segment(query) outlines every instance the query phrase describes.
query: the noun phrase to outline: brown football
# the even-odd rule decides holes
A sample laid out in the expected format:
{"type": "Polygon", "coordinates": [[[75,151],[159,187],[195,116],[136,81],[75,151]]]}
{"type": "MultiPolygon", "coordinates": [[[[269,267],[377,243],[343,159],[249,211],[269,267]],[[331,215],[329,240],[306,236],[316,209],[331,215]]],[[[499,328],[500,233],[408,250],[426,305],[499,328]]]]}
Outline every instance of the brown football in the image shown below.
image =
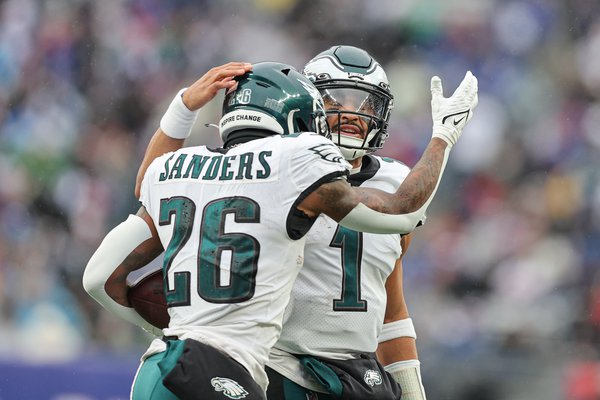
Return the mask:
{"type": "Polygon", "coordinates": [[[167,327],[170,319],[167,309],[166,299],[164,292],[162,268],[145,276],[141,279],[130,286],[128,290],[128,298],[132,306],[140,316],[152,325],[161,329],[167,327]]]}

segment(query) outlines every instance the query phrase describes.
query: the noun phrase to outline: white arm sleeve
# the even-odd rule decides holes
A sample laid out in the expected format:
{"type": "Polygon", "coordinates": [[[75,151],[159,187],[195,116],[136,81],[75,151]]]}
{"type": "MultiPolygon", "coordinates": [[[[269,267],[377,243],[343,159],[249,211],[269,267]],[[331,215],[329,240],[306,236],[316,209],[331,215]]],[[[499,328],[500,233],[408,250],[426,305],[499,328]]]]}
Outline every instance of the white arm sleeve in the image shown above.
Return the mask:
{"type": "Polygon", "coordinates": [[[402,400],[426,400],[425,391],[422,382],[420,370],[420,362],[417,360],[407,360],[393,363],[386,366],[384,368],[394,379],[398,383],[402,389],[402,400]]]}
{"type": "Polygon", "coordinates": [[[124,306],[114,301],[105,290],[105,284],[109,277],[128,255],[138,246],[152,236],[150,229],[143,219],[134,215],[130,215],[127,220],[123,222],[108,233],[87,264],[83,276],[83,286],[87,293],[109,311],[157,336],[162,334],[161,330],[151,325],[146,321],[132,308],[124,306]]]}
{"type": "Polygon", "coordinates": [[[431,194],[425,203],[417,210],[413,212],[405,214],[385,214],[371,209],[362,203],[357,204],[339,223],[341,225],[352,230],[366,232],[382,234],[390,234],[397,233],[404,234],[412,232],[419,222],[425,218],[425,213],[428,207],[435,195],[443,174],[449,156],[450,148],[446,147],[440,173],[435,186],[431,194]]]}

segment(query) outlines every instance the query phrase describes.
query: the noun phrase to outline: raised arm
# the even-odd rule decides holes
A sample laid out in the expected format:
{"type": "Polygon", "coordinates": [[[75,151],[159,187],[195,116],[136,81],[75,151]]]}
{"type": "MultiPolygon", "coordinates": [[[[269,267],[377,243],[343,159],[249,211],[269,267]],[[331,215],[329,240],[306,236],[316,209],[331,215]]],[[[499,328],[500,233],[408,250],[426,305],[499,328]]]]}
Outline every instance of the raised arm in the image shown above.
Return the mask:
{"type": "Polygon", "coordinates": [[[198,110],[214,98],[220,90],[235,90],[237,83],[233,78],[244,74],[252,69],[252,64],[240,62],[232,62],[213,68],[190,86],[179,91],[171,103],[167,111],[160,121],[160,125],[150,141],[137,174],[135,188],[135,196],[139,199],[141,184],[145,173],[152,160],[168,152],[182,148],[185,140],[189,135],[196,118],[198,110]]]}
{"type": "Polygon", "coordinates": [[[431,140],[421,158],[396,192],[392,194],[373,189],[353,188],[342,180],[321,185],[300,204],[299,209],[312,216],[324,213],[346,227],[354,230],[378,233],[409,233],[423,219],[427,208],[434,197],[445,169],[451,148],[458,140],[466,123],[470,120],[477,102],[477,79],[469,71],[452,96],[448,98],[443,97],[441,80],[434,76],[431,81],[433,131],[431,140]]]}

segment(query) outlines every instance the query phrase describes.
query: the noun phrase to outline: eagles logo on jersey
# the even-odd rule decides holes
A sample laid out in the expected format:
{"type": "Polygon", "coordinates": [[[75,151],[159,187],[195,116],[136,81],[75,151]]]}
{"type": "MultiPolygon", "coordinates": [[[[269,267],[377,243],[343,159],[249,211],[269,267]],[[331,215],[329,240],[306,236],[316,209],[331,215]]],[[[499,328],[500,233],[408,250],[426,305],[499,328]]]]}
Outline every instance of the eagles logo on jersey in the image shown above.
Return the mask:
{"type": "Polygon", "coordinates": [[[373,387],[373,386],[382,384],[382,378],[379,372],[372,370],[367,370],[364,375],[364,380],[369,386],[373,387]]]}
{"type": "Polygon", "coordinates": [[[321,144],[312,147],[308,149],[311,150],[318,155],[323,159],[335,163],[339,163],[344,159],[340,155],[339,151],[333,144],[321,144]]]}
{"type": "Polygon", "coordinates": [[[228,378],[219,377],[215,377],[211,379],[211,384],[217,392],[223,392],[224,395],[231,399],[242,399],[246,397],[248,393],[239,383],[233,380],[228,378]]]}

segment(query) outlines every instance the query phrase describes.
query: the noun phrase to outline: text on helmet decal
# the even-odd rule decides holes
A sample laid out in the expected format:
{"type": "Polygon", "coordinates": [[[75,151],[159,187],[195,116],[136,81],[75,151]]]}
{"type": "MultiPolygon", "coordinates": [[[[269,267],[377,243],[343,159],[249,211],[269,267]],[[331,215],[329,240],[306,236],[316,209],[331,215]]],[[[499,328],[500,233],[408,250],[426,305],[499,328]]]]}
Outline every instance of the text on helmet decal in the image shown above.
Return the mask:
{"type": "Polygon", "coordinates": [[[364,74],[349,72],[348,74],[348,78],[351,79],[358,79],[362,80],[366,79],[363,77],[365,76],[364,74]]]}
{"type": "Polygon", "coordinates": [[[242,114],[236,114],[224,119],[220,122],[220,127],[222,128],[229,123],[236,121],[246,121],[261,122],[261,116],[256,115],[242,114]]]}
{"type": "Polygon", "coordinates": [[[230,106],[237,104],[247,104],[250,102],[252,94],[252,90],[248,88],[246,88],[242,90],[237,92],[233,95],[230,98],[228,104],[230,106]]]}
{"type": "Polygon", "coordinates": [[[269,98],[267,98],[264,105],[265,107],[270,109],[278,113],[282,112],[283,106],[283,102],[281,102],[275,99],[269,98]]]}

